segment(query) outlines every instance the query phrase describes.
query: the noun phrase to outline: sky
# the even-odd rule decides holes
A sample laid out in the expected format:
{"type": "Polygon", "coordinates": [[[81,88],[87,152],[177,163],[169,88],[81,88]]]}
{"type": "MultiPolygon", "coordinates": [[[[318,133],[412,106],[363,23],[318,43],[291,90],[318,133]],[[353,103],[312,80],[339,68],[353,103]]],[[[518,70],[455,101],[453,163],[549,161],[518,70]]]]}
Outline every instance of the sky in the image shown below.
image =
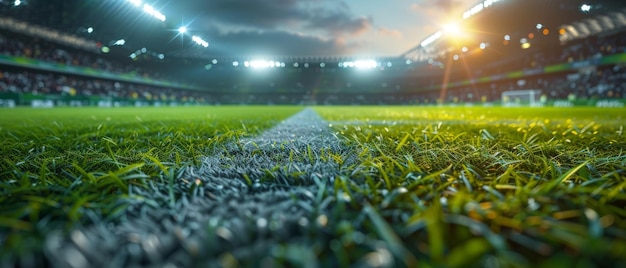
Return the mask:
{"type": "Polygon", "coordinates": [[[440,29],[443,24],[461,20],[463,12],[480,1],[476,0],[209,0],[174,0],[171,5],[179,5],[180,18],[181,24],[188,26],[189,32],[203,36],[209,41],[211,54],[254,56],[278,55],[285,56],[370,56],[374,57],[397,56],[417,45],[425,38],[440,29]]]}

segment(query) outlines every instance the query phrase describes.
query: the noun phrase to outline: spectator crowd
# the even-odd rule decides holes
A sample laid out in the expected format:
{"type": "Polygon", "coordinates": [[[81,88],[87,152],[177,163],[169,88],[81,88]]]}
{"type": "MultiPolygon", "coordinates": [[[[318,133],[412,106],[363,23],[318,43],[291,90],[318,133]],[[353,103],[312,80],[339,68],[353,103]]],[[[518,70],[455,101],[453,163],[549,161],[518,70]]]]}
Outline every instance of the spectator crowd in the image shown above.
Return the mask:
{"type": "MultiPolygon", "coordinates": [[[[450,87],[445,84],[515,71],[539,69],[555,64],[591,61],[610,55],[626,52],[626,37],[619,34],[606,37],[592,37],[574,42],[562,47],[558,51],[537,49],[520,54],[507,55],[484,63],[482,59],[467,58],[467,64],[480,64],[469,73],[459,64],[452,68],[449,81],[443,80],[445,68],[434,68],[427,64],[392,78],[381,78],[371,85],[347,74],[343,75],[340,68],[331,75],[308,75],[304,72],[299,76],[285,75],[256,92],[241,89],[245,83],[232,80],[221,86],[221,90],[208,89],[203,91],[119,81],[112,79],[86,77],[64,73],[48,72],[21,67],[0,65],[0,93],[77,96],[150,101],[169,101],[214,104],[400,104],[448,102],[487,102],[499,100],[503,91],[527,89],[540,89],[548,99],[566,99],[574,96],[579,99],[625,99],[626,79],[624,63],[601,65],[593,64],[560,72],[531,74],[521,77],[454,86],[450,87]],[[285,93],[275,89],[276,85],[293,88],[285,93]],[[321,85],[327,89],[320,91],[313,90],[321,85]],[[445,86],[447,94],[441,95],[441,89],[445,86]],[[414,76],[422,71],[428,76],[414,76]],[[365,86],[373,89],[362,90],[365,86]],[[427,92],[422,88],[431,88],[427,92]]],[[[31,58],[36,60],[70,66],[80,66],[117,74],[132,74],[156,80],[165,78],[155,69],[138,67],[133,61],[123,62],[105,57],[101,54],[69,48],[36,38],[0,31],[0,54],[11,56],[31,58]]]]}

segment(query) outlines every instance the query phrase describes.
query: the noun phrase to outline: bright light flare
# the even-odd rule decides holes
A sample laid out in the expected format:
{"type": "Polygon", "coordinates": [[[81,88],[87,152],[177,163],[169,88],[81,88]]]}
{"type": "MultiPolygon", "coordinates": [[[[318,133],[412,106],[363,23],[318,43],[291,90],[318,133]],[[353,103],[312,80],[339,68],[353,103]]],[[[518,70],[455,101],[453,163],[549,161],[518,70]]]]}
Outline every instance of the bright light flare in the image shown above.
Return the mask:
{"type": "Polygon", "coordinates": [[[419,44],[423,47],[425,47],[431,44],[440,38],[441,38],[442,34],[442,32],[441,31],[437,31],[436,33],[428,37],[419,44]]]}
{"type": "Polygon", "coordinates": [[[183,26],[182,26],[178,28],[178,32],[182,34],[186,33],[187,31],[187,27],[183,26]]]}
{"type": "Polygon", "coordinates": [[[591,10],[592,6],[587,4],[583,4],[582,6],[581,4],[580,10],[583,12],[589,12],[591,10]]]}
{"type": "Polygon", "coordinates": [[[116,40],[113,44],[115,46],[124,46],[126,43],[125,39],[118,39],[120,40],[116,40]]]}
{"type": "Polygon", "coordinates": [[[129,2],[138,7],[140,7],[142,3],[142,1],[140,0],[128,0],[129,2]]]}
{"type": "Polygon", "coordinates": [[[285,67],[285,63],[284,62],[276,61],[257,60],[253,60],[251,61],[246,61],[244,64],[245,67],[249,67],[255,69],[263,69],[272,68],[285,67]]]}
{"type": "Polygon", "coordinates": [[[164,22],[166,20],[166,16],[160,12],[150,5],[148,4],[144,4],[143,7],[144,12],[145,12],[158,19],[159,20],[164,22]]]}
{"type": "Polygon", "coordinates": [[[344,62],[340,65],[345,68],[349,68],[366,69],[371,69],[375,68],[380,64],[374,60],[357,60],[355,61],[350,61],[344,62]]]}
{"type": "Polygon", "coordinates": [[[444,33],[456,36],[463,35],[463,31],[458,24],[454,23],[451,23],[443,25],[444,33]]]}
{"type": "Polygon", "coordinates": [[[442,29],[441,31],[443,36],[448,40],[456,41],[459,42],[470,38],[470,34],[469,36],[467,29],[464,28],[462,24],[456,23],[450,23],[442,25],[442,29]]]}
{"type": "Polygon", "coordinates": [[[197,44],[202,46],[206,48],[207,47],[209,46],[209,43],[201,38],[202,37],[197,36],[193,35],[195,36],[192,36],[192,41],[193,41],[197,44]]]}

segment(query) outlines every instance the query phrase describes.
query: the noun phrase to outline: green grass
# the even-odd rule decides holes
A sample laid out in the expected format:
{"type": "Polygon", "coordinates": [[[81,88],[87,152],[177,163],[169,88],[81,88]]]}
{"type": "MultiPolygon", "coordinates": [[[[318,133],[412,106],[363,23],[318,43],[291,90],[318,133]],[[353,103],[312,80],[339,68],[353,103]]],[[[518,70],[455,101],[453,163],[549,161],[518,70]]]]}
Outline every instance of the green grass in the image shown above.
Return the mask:
{"type": "MultiPolygon", "coordinates": [[[[358,160],[342,165],[342,175],[331,180],[322,180],[315,195],[315,219],[302,244],[284,244],[277,253],[296,266],[316,257],[322,265],[378,264],[417,267],[466,267],[470,266],[537,267],[611,266],[626,262],[626,167],[625,109],[568,108],[362,107],[315,107],[316,111],[329,121],[339,137],[352,149],[358,160]]],[[[0,247],[0,260],[26,256],[41,249],[41,241],[48,231],[89,224],[95,218],[114,221],[125,208],[118,200],[126,198],[127,187],[144,187],[148,180],[169,180],[186,167],[199,165],[202,157],[241,137],[254,135],[298,111],[301,107],[231,107],[148,108],[0,109],[0,236],[6,235],[0,247]]],[[[339,152],[307,152],[308,157],[332,157],[333,161],[344,163],[339,152]]]]}
{"type": "Polygon", "coordinates": [[[393,245],[394,255],[411,267],[417,259],[423,265],[459,267],[470,266],[484,266],[488,263],[498,263],[504,266],[523,266],[538,265],[542,267],[605,266],[626,262],[626,169],[626,139],[622,131],[626,122],[626,110],[586,108],[567,109],[545,108],[540,109],[524,108],[351,107],[320,108],[316,110],[332,123],[337,132],[356,148],[361,163],[353,167],[351,177],[340,182],[349,194],[363,196],[358,202],[365,203],[365,212],[344,213],[345,218],[371,217],[371,229],[363,222],[363,229],[378,233],[382,240],[393,245]]]}
{"type": "Polygon", "coordinates": [[[230,107],[126,108],[104,109],[97,108],[13,109],[0,109],[0,201],[0,234],[8,234],[0,247],[0,259],[6,259],[41,250],[41,240],[48,230],[68,229],[78,224],[88,224],[90,220],[96,218],[112,220],[124,210],[117,200],[128,198],[128,186],[145,187],[148,180],[167,179],[170,172],[179,172],[188,166],[199,166],[202,157],[228,142],[235,141],[240,137],[254,135],[297,112],[301,107],[230,107]]]}

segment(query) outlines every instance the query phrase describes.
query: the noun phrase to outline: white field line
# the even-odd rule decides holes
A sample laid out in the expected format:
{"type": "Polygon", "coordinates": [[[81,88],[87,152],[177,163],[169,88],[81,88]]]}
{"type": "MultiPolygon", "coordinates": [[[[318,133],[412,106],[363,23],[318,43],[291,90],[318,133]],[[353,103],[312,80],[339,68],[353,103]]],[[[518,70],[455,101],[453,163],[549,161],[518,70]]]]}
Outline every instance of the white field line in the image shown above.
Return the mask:
{"type": "MultiPolygon", "coordinates": [[[[68,236],[58,233],[50,235],[46,241],[45,251],[52,264],[61,267],[112,267],[137,266],[188,267],[202,262],[205,266],[219,266],[220,257],[228,254],[238,260],[258,261],[276,251],[286,243],[302,245],[302,250],[307,250],[306,235],[311,231],[310,227],[324,211],[325,207],[318,207],[317,193],[322,184],[330,184],[342,171],[341,165],[323,154],[333,153],[341,156],[347,164],[353,161],[352,153],[332,133],[327,123],[311,109],[307,108],[256,137],[243,139],[237,144],[226,145],[223,150],[205,158],[201,167],[188,170],[178,175],[173,186],[166,182],[152,183],[150,189],[133,188],[130,192],[131,198],[125,201],[129,206],[119,223],[97,223],[88,227],[74,229],[68,236]]],[[[331,186],[324,188],[332,192],[331,186]]]]}

